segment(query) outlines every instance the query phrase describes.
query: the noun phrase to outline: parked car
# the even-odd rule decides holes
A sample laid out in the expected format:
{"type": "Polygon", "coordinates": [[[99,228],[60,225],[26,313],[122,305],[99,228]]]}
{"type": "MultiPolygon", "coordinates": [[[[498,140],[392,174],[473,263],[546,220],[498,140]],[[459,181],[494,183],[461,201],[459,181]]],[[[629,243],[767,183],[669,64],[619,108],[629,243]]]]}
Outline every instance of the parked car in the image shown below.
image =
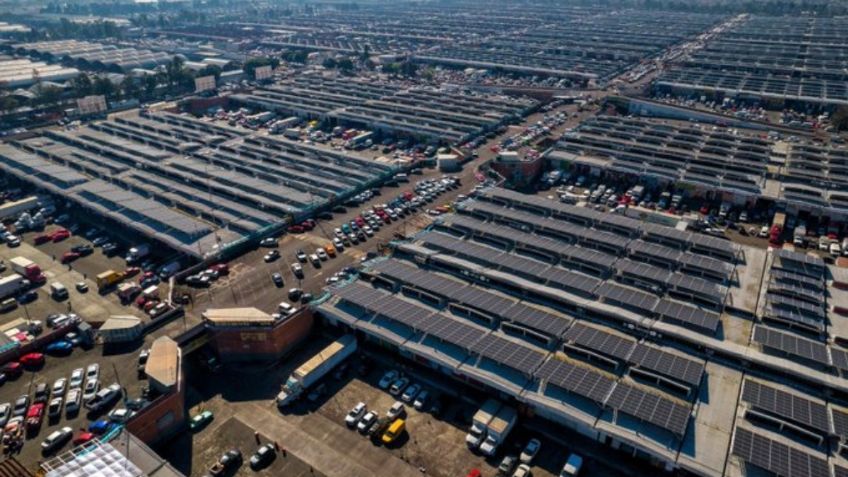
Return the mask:
{"type": "Polygon", "coordinates": [[[395,401],[388,411],[387,416],[391,421],[393,421],[398,418],[403,416],[405,413],[405,407],[403,403],[399,401],[395,401]]]}
{"type": "Polygon", "coordinates": [[[539,451],[541,446],[541,442],[537,439],[533,437],[526,445],[522,451],[519,457],[521,463],[530,465],[535,458],[539,451]]]}
{"type": "Polygon", "coordinates": [[[67,426],[49,434],[45,440],[41,444],[42,454],[48,454],[62,446],[71,439],[73,432],[72,428],[67,426]]]}
{"type": "Polygon", "coordinates": [[[363,402],[359,402],[355,407],[351,409],[345,417],[345,423],[347,426],[352,428],[356,426],[361,417],[365,414],[366,410],[366,404],[363,402]]]}
{"type": "Polygon", "coordinates": [[[45,362],[45,356],[41,353],[36,352],[32,352],[24,355],[20,357],[19,361],[23,366],[30,367],[35,367],[43,365],[45,362]]]}
{"type": "Polygon", "coordinates": [[[409,378],[400,378],[393,382],[389,390],[390,394],[394,396],[400,395],[409,383],[409,378]]]}
{"type": "Polygon", "coordinates": [[[366,434],[371,427],[378,420],[378,415],[376,411],[368,411],[359,421],[357,424],[357,430],[362,434],[366,434]]]}
{"type": "Polygon", "coordinates": [[[402,394],[401,397],[402,400],[407,403],[411,403],[414,400],[421,388],[419,384],[410,384],[402,394]]]}
{"type": "Polygon", "coordinates": [[[254,471],[259,470],[269,465],[276,457],[276,453],[273,444],[268,443],[261,446],[251,457],[249,463],[250,466],[254,471]]]}
{"type": "Polygon", "coordinates": [[[218,477],[232,473],[242,462],[242,455],[239,449],[231,449],[226,451],[210,469],[209,472],[210,476],[214,477],[218,477]]]}
{"type": "Polygon", "coordinates": [[[389,370],[382,376],[378,383],[378,387],[384,390],[388,389],[391,384],[398,379],[399,375],[397,371],[393,370],[389,370]]]}
{"type": "Polygon", "coordinates": [[[74,415],[79,412],[81,403],[81,398],[82,394],[80,388],[71,388],[67,393],[65,400],[65,409],[66,413],[69,417],[74,415]]]}
{"type": "Polygon", "coordinates": [[[192,431],[196,431],[201,429],[211,422],[214,417],[213,412],[206,410],[191,418],[189,426],[192,431]]]}

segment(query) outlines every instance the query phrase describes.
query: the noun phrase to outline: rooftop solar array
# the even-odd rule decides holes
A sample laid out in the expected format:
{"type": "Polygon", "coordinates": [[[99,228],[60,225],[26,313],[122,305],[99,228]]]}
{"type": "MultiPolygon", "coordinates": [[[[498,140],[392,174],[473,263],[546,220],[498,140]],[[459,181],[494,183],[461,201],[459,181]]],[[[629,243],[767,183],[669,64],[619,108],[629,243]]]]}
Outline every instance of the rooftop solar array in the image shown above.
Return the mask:
{"type": "Polygon", "coordinates": [[[606,375],[585,366],[578,365],[552,358],[545,362],[536,372],[535,376],[565,390],[576,394],[599,404],[604,402],[615,384],[615,380],[606,375]]]}
{"type": "Polygon", "coordinates": [[[701,382],[704,371],[704,363],[688,358],[644,344],[640,343],[634,349],[629,361],[636,366],[653,371],[658,373],[678,380],[692,386],[698,386],[701,382]]]}
{"type": "Polygon", "coordinates": [[[479,354],[484,357],[526,374],[531,375],[536,369],[545,357],[546,354],[532,347],[521,344],[493,334],[489,334],[484,336],[471,347],[471,351],[479,354]]]}
{"type": "Polygon", "coordinates": [[[661,320],[712,335],[716,332],[720,324],[720,314],[671,300],[663,299],[655,307],[654,312],[661,320]]]}
{"type": "Polygon", "coordinates": [[[553,160],[564,159],[597,167],[601,163],[604,169],[620,173],[653,177],[665,181],[688,183],[709,189],[752,195],[762,195],[765,184],[771,146],[770,142],[752,135],[741,134],[732,129],[706,127],[696,124],[672,125],[648,118],[611,116],[598,116],[582,123],[573,131],[566,133],[549,155],[553,160]]]}
{"type": "Polygon", "coordinates": [[[734,435],[732,453],[747,462],[758,467],[769,471],[781,476],[794,477],[817,477],[830,475],[830,471],[826,460],[796,448],[744,428],[737,427],[734,435]]]}
{"type": "Polygon", "coordinates": [[[626,383],[620,382],[615,386],[607,401],[606,405],[644,421],[650,423],[667,430],[678,436],[683,436],[687,427],[691,411],[689,407],[679,404],[674,401],[626,383]]]}
{"type": "Polygon", "coordinates": [[[636,341],[630,337],[626,338],[582,323],[575,323],[563,337],[566,341],[617,359],[621,361],[625,361],[629,359],[631,353],[636,345],[636,341]]]}
{"type": "Polygon", "coordinates": [[[762,410],[826,434],[830,433],[830,427],[826,406],[795,394],[784,391],[747,378],[744,385],[742,399],[748,402],[757,409],[762,410]]]}
{"type": "Polygon", "coordinates": [[[752,14],[716,36],[704,47],[684,55],[657,79],[659,91],[673,90],[680,92],[691,92],[697,94],[734,94],[762,102],[773,101],[800,103],[801,107],[825,107],[848,103],[848,89],[845,84],[847,63],[844,56],[846,21],[842,18],[791,15],[780,17],[752,14]]]}
{"type": "Polygon", "coordinates": [[[764,346],[794,356],[799,357],[822,364],[829,364],[827,347],[822,343],[808,339],[786,332],[760,325],[756,325],[754,329],[753,339],[764,346]]]}
{"type": "Polygon", "coordinates": [[[438,90],[419,88],[377,79],[365,80],[345,78],[328,78],[318,75],[301,75],[296,78],[244,93],[235,94],[230,97],[235,103],[288,115],[307,115],[333,118],[338,122],[363,125],[370,129],[378,128],[408,135],[428,138],[451,143],[457,143],[485,133],[508,121],[532,110],[537,104],[536,100],[483,95],[450,89],[438,90]]]}

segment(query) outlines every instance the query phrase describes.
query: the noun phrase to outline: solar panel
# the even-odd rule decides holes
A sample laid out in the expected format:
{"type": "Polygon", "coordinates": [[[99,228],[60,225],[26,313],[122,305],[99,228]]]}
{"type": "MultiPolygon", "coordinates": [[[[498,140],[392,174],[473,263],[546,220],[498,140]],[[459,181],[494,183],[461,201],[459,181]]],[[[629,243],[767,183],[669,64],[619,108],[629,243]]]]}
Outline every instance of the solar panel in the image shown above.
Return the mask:
{"type": "Polygon", "coordinates": [[[829,364],[827,349],[824,344],[770,328],[759,325],[756,325],[754,331],[754,340],[766,347],[781,351],[791,355],[802,357],[823,364],[829,364]]]}
{"type": "Polygon", "coordinates": [[[418,268],[395,259],[388,259],[372,266],[372,268],[380,273],[380,275],[415,287],[427,292],[448,298],[453,298],[467,286],[462,282],[438,275],[418,268]]]}
{"type": "Polygon", "coordinates": [[[437,313],[431,317],[431,319],[421,324],[422,331],[437,338],[465,349],[469,349],[487,331],[437,313]]]}
{"type": "Polygon", "coordinates": [[[384,297],[389,295],[382,291],[369,286],[365,285],[360,282],[355,282],[346,286],[333,289],[333,294],[345,301],[370,311],[373,303],[384,297]]]}
{"type": "Polygon", "coordinates": [[[678,292],[696,295],[702,298],[718,304],[723,302],[727,291],[725,288],[713,282],[699,278],[686,275],[679,273],[675,273],[668,277],[668,286],[678,292]]]}
{"type": "Polygon", "coordinates": [[[826,406],[795,394],[780,390],[759,382],[746,378],[744,385],[742,399],[750,403],[757,409],[771,413],[824,433],[830,432],[826,406]]]}
{"type": "Polygon", "coordinates": [[[793,477],[818,477],[830,475],[829,467],[826,460],[782,443],[773,440],[767,437],[743,428],[737,427],[734,438],[732,453],[750,464],[774,473],[780,476],[793,477]]]}
{"type": "Polygon", "coordinates": [[[777,282],[793,284],[818,291],[823,291],[824,287],[824,283],[822,279],[818,279],[786,270],[774,268],[770,270],[770,277],[777,282]]]}
{"type": "Polygon", "coordinates": [[[798,326],[816,333],[824,332],[825,326],[822,318],[813,318],[790,309],[768,306],[765,311],[764,320],[768,320],[780,322],[792,326],[798,326]]]}
{"type": "Polygon", "coordinates": [[[550,286],[571,292],[576,292],[588,295],[593,295],[596,288],[603,282],[599,279],[576,272],[557,267],[550,267],[537,275],[538,277],[547,281],[546,285],[550,286]]]}
{"type": "Polygon", "coordinates": [[[737,251],[737,246],[726,240],[701,234],[696,233],[691,235],[690,240],[693,251],[700,250],[707,251],[729,259],[732,259],[737,251]]]}
{"type": "Polygon", "coordinates": [[[627,338],[578,322],[573,325],[564,336],[565,341],[571,342],[580,346],[623,361],[628,359],[636,343],[635,340],[627,338]]]}
{"type": "Polygon", "coordinates": [[[666,299],[661,299],[657,305],[654,311],[661,320],[691,329],[698,332],[710,335],[714,335],[720,323],[720,315],[716,313],[678,302],[666,299]]]}
{"type": "Polygon", "coordinates": [[[471,346],[471,351],[479,354],[482,356],[531,376],[536,369],[545,357],[545,353],[537,348],[515,342],[494,334],[487,334],[471,346]]]}
{"type": "Polygon", "coordinates": [[[629,361],[638,366],[662,374],[693,386],[697,386],[700,384],[704,370],[704,363],[684,357],[647,345],[640,343],[636,347],[630,357],[629,361]]]}
{"type": "Polygon", "coordinates": [[[518,323],[546,334],[557,337],[562,335],[572,322],[572,319],[562,316],[553,314],[532,306],[522,303],[517,303],[511,307],[502,310],[501,315],[502,319],[513,322],[518,323]]]}
{"type": "Polygon", "coordinates": [[[830,349],[833,366],[841,370],[848,370],[848,352],[843,350],[832,347],[830,349]]]}
{"type": "Polygon", "coordinates": [[[773,262],[772,268],[780,269],[804,275],[818,279],[822,279],[825,268],[824,263],[820,258],[783,249],[775,251],[775,259],[773,262]]]}
{"type": "Polygon", "coordinates": [[[769,292],[767,295],[768,302],[773,306],[783,308],[805,314],[814,317],[824,318],[824,308],[821,303],[817,304],[813,304],[806,301],[797,299],[779,294],[769,292]]]}
{"type": "Polygon", "coordinates": [[[657,267],[640,262],[637,262],[626,259],[619,259],[614,266],[619,275],[627,276],[640,280],[645,280],[653,282],[658,286],[664,287],[670,276],[668,269],[657,267]]]}
{"type": "Polygon", "coordinates": [[[422,325],[435,312],[405,300],[389,295],[371,305],[372,309],[378,314],[397,322],[401,323],[416,329],[420,329],[422,325]]]}
{"type": "Polygon", "coordinates": [[[584,366],[580,366],[560,360],[556,358],[551,358],[540,366],[536,372],[535,376],[560,388],[591,400],[599,404],[603,403],[613,386],[615,381],[607,376],[584,366]]]}
{"type": "Polygon", "coordinates": [[[669,399],[646,391],[626,383],[619,382],[615,387],[606,402],[607,406],[669,431],[679,437],[684,435],[690,415],[690,409],[669,399]]]}
{"type": "Polygon", "coordinates": [[[672,267],[676,267],[682,254],[679,250],[639,240],[635,240],[630,242],[627,248],[627,254],[637,260],[641,257],[646,257],[654,261],[658,261],[672,267]]]}
{"type": "Polygon", "coordinates": [[[606,300],[613,301],[622,306],[628,306],[647,313],[652,311],[659,301],[657,297],[648,293],[641,291],[624,287],[608,281],[600,286],[597,290],[598,295],[606,300]]]}
{"type": "Polygon", "coordinates": [[[576,246],[563,246],[560,252],[561,257],[567,262],[583,263],[602,271],[606,271],[610,270],[617,259],[615,256],[594,250],[576,246]]]}
{"type": "Polygon", "coordinates": [[[833,424],[834,433],[842,438],[848,438],[848,413],[842,411],[835,408],[831,408],[831,412],[833,424]]]}
{"type": "Polygon", "coordinates": [[[683,253],[677,258],[682,271],[696,272],[713,276],[719,276],[726,280],[733,271],[734,266],[730,263],[709,257],[688,253],[683,253]]]}
{"type": "Polygon", "coordinates": [[[490,314],[497,317],[502,311],[511,307],[516,303],[515,300],[508,298],[473,287],[466,287],[457,293],[454,297],[458,303],[471,307],[490,314]]]}
{"type": "Polygon", "coordinates": [[[768,292],[775,294],[782,295],[806,301],[815,304],[820,303],[824,303],[825,297],[823,290],[817,290],[802,286],[797,285],[793,283],[783,282],[773,280],[768,283],[768,292]]]}

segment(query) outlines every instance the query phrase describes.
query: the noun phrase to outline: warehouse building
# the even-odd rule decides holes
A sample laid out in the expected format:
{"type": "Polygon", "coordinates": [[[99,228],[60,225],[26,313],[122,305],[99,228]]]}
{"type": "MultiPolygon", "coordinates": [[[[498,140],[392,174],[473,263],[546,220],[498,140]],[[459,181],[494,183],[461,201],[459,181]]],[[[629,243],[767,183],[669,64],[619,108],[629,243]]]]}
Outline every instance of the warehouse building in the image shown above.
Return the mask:
{"type": "Polygon", "coordinates": [[[726,97],[757,102],[780,109],[787,106],[831,108],[835,106],[848,104],[848,93],[846,63],[843,53],[848,43],[848,21],[844,18],[817,18],[813,16],[782,17],[748,16],[702,48],[684,58],[659,77],[655,84],[659,92],[706,95],[719,101],[726,97]]]}
{"type": "MultiPolygon", "coordinates": [[[[846,316],[827,315],[828,328],[816,336],[785,324],[801,322],[794,307],[775,322],[773,309],[800,299],[791,287],[803,273],[830,274],[827,268],[802,254],[781,251],[770,253],[672,227],[657,225],[496,188],[486,190],[410,242],[397,244],[392,258],[369,261],[358,282],[332,288],[332,298],[318,306],[317,312],[329,325],[355,331],[363,340],[394,350],[407,359],[439,371],[628,454],[645,459],[662,468],[706,476],[757,475],[751,466],[781,472],[784,459],[801,459],[809,465],[778,475],[827,476],[848,464],[832,444],[848,437],[837,423],[848,400],[848,383],[843,376],[845,350],[836,344],[845,330],[846,316]],[[824,417],[809,434],[816,437],[799,445],[792,440],[801,415],[788,415],[784,404],[754,397],[752,380],[790,394],[821,405],[824,417]],[[799,361],[793,353],[809,353],[807,343],[815,343],[818,360],[799,361]],[[762,301],[750,289],[782,297],[762,301]],[[762,456],[762,446],[771,445],[772,455],[762,456]],[[741,312],[754,317],[755,331],[741,312]],[[781,286],[768,277],[780,275],[781,286]],[[770,341],[764,333],[778,334],[770,341]]],[[[838,306],[825,300],[822,311],[838,306]]],[[[835,293],[822,279],[817,285],[835,293]]]]}
{"type": "Polygon", "coordinates": [[[27,88],[41,81],[62,83],[79,76],[80,72],[75,68],[67,68],[60,65],[52,65],[42,62],[35,62],[28,60],[4,56],[0,58],[0,84],[4,88],[27,88]]]}
{"type": "Polygon", "coordinates": [[[18,44],[12,46],[13,51],[42,58],[48,61],[74,65],[81,69],[120,72],[129,72],[135,69],[152,69],[156,67],[165,65],[172,60],[173,55],[165,52],[160,52],[113,45],[73,40],[57,40],[18,44]]]}
{"type": "Polygon", "coordinates": [[[406,88],[394,83],[357,79],[327,78],[316,75],[300,76],[292,81],[254,90],[250,93],[231,95],[230,99],[238,104],[275,112],[285,116],[293,115],[313,119],[328,120],[335,124],[348,125],[400,136],[407,136],[426,141],[456,144],[496,129],[512,120],[528,114],[538,108],[538,101],[420,88],[406,88]]]}
{"type": "Polygon", "coordinates": [[[354,155],[277,138],[253,137],[251,131],[212,124],[187,116],[162,111],[145,113],[132,112],[71,131],[47,130],[40,135],[0,145],[0,170],[17,179],[76,203],[95,217],[133,231],[189,256],[204,257],[243,237],[257,237],[313,214],[315,210],[379,184],[395,173],[395,167],[354,155]]]}
{"type": "Polygon", "coordinates": [[[202,316],[210,347],[223,362],[252,361],[274,361],[291,352],[310,332],[313,324],[313,314],[309,308],[301,308],[294,314],[282,317],[275,317],[255,308],[231,308],[227,309],[209,309],[203,312],[202,316]]]}

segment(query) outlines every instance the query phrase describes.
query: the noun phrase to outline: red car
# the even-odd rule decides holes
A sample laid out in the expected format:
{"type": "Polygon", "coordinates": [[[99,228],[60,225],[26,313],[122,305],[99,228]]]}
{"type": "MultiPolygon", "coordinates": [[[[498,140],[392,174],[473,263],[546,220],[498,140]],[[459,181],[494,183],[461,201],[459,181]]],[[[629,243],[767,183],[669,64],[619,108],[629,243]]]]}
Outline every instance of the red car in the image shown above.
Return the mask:
{"type": "Polygon", "coordinates": [[[474,468],[470,471],[469,471],[466,477],[481,477],[482,475],[481,471],[479,470],[480,469],[474,468]]]}
{"type": "Polygon", "coordinates": [[[21,356],[19,360],[21,365],[29,367],[38,366],[43,365],[45,361],[45,357],[42,353],[32,352],[21,356]]]}
{"type": "Polygon", "coordinates": [[[703,215],[709,215],[709,206],[707,205],[703,205],[699,210],[700,214],[703,215]]]}
{"type": "MultiPolygon", "coordinates": [[[[149,278],[155,277],[155,273],[151,271],[147,271],[149,272],[145,272],[138,278],[138,282],[140,283],[149,278]]],[[[136,267],[132,267],[130,268],[134,268],[136,267]]]]}
{"type": "Polygon", "coordinates": [[[76,446],[81,445],[87,443],[92,440],[96,437],[94,433],[88,432],[81,432],[78,436],[73,439],[72,444],[76,446]]]}
{"type": "Polygon", "coordinates": [[[58,242],[66,239],[70,237],[71,234],[69,230],[64,229],[60,229],[52,233],[51,238],[53,242],[58,242]]]}
{"type": "Polygon", "coordinates": [[[145,312],[149,312],[151,310],[158,304],[158,300],[154,299],[149,299],[144,305],[143,309],[145,312]]]}
{"type": "Polygon", "coordinates": [[[128,267],[124,272],[124,276],[127,277],[132,277],[136,275],[142,271],[139,267],[128,267]]]}
{"type": "Polygon", "coordinates": [[[365,220],[360,216],[358,216],[354,219],[357,226],[362,227],[365,225],[365,220]]]}
{"type": "Polygon", "coordinates": [[[289,227],[288,231],[291,233],[303,233],[305,230],[303,226],[299,225],[294,225],[290,227],[289,227]]]}
{"type": "Polygon", "coordinates": [[[81,256],[79,253],[68,251],[63,254],[60,260],[62,264],[65,264],[70,263],[76,260],[81,256]]]}
{"type": "Polygon", "coordinates": [[[48,242],[52,240],[51,236],[47,234],[43,234],[43,235],[36,236],[34,240],[35,245],[40,245],[48,242]]]}
{"type": "Polygon", "coordinates": [[[26,425],[28,433],[36,433],[40,428],[43,419],[45,404],[43,403],[36,403],[31,406],[28,410],[26,416],[26,425]]]}
{"type": "Polygon", "coordinates": [[[136,306],[142,309],[147,302],[148,298],[143,295],[140,295],[135,301],[136,306]]]}
{"type": "Polygon", "coordinates": [[[305,231],[310,231],[314,229],[314,224],[311,223],[307,221],[305,221],[298,225],[305,231]]]}

